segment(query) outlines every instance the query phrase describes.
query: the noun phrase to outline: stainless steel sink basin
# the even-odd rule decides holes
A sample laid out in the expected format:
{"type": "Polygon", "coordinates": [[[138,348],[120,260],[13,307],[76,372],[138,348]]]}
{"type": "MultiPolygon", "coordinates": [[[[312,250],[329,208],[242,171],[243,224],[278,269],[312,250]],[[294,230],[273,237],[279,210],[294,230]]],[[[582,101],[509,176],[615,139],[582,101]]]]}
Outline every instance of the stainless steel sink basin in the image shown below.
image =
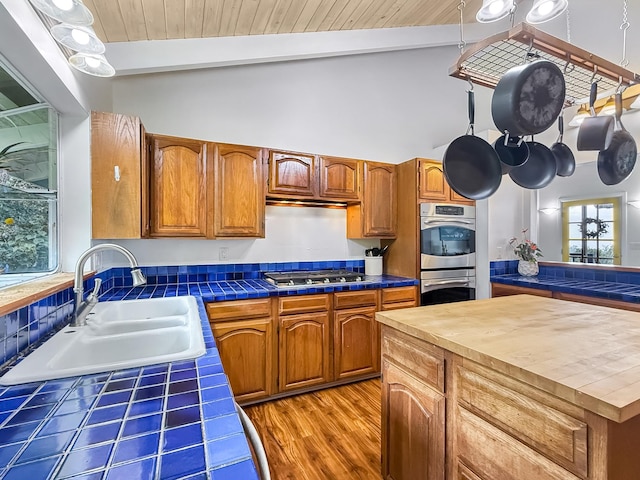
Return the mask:
{"type": "Polygon", "coordinates": [[[25,358],[0,379],[0,385],[9,385],[60,378],[195,358],[205,353],[205,348],[198,308],[195,296],[176,297],[99,303],[87,319],[87,325],[80,327],[66,326],[25,358]]]}

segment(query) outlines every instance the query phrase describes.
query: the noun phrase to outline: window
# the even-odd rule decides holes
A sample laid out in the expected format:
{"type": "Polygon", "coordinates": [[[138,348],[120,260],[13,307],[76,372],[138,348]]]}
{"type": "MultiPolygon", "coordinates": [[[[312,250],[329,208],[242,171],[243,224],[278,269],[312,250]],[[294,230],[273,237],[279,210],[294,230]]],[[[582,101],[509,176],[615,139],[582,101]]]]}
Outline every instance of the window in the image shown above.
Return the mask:
{"type": "Polygon", "coordinates": [[[563,244],[563,261],[619,265],[621,260],[620,251],[620,197],[604,198],[562,202],[563,244]]]}
{"type": "Polygon", "coordinates": [[[13,70],[0,57],[0,288],[21,282],[56,270],[58,265],[57,231],[57,142],[58,136],[57,113],[38,97],[13,70]]]}

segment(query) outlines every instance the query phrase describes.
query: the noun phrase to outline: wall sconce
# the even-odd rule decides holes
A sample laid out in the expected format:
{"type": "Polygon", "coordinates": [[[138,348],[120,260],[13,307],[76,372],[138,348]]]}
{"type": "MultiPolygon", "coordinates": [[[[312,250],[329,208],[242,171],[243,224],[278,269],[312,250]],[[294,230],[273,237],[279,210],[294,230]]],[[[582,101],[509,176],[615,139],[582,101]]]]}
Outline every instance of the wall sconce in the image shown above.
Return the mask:
{"type": "Polygon", "coordinates": [[[551,215],[556,213],[559,209],[560,208],[554,207],[549,207],[545,208],[539,209],[539,211],[547,215],[551,215]]]}
{"type": "Polygon", "coordinates": [[[634,200],[636,201],[631,201],[627,202],[627,204],[632,206],[638,209],[640,209],[640,200],[634,200]]]}
{"type": "Polygon", "coordinates": [[[115,69],[111,66],[103,55],[105,48],[103,43],[97,36],[91,26],[94,20],[92,13],[80,0],[30,0],[31,5],[40,12],[44,24],[50,26],[53,21],[63,22],[50,27],[50,31],[53,38],[68,50],[63,50],[68,59],[70,65],[81,72],[95,76],[108,77],[115,75],[115,69]],[[70,54],[68,49],[75,53],[70,54]]]}

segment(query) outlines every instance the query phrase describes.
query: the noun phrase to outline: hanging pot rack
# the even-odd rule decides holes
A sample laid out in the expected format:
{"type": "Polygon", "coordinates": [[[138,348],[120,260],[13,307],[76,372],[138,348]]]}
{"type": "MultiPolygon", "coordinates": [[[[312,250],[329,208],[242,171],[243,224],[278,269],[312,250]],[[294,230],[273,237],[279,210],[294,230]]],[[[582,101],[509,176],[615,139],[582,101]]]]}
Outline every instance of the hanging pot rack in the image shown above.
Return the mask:
{"type": "Polygon", "coordinates": [[[624,88],[640,82],[640,75],[558,38],[537,29],[526,23],[522,23],[509,30],[492,36],[471,45],[463,51],[455,65],[449,71],[450,76],[469,81],[473,83],[494,89],[501,77],[510,69],[533,59],[544,59],[556,63],[564,72],[566,87],[566,102],[571,105],[588,98],[592,80],[595,74],[601,92],[612,91],[619,87],[624,88]]]}

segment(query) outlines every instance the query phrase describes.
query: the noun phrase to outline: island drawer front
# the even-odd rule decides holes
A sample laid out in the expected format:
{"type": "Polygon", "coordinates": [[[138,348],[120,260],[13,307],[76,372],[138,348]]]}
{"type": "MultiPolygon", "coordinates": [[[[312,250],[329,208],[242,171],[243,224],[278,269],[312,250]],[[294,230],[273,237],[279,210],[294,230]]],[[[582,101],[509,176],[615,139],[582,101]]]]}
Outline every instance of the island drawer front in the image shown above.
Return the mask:
{"type": "Polygon", "coordinates": [[[543,392],[475,364],[465,363],[473,369],[459,366],[456,373],[456,397],[459,404],[547,457],[551,460],[578,475],[587,476],[587,437],[588,429],[586,423],[557,409],[562,408],[577,415],[581,413],[578,409],[550,396],[543,392]]]}
{"type": "Polygon", "coordinates": [[[455,431],[455,441],[457,449],[456,473],[453,477],[457,479],[474,478],[478,477],[484,480],[578,480],[582,478],[573,474],[503,431],[467,410],[459,406],[456,410],[457,422],[457,427],[455,431]],[[459,470],[460,460],[469,468],[459,470]],[[468,473],[469,469],[477,474],[471,477],[468,473]]]}
{"type": "Polygon", "coordinates": [[[279,303],[279,307],[278,311],[279,315],[283,315],[327,311],[331,308],[331,303],[329,294],[319,294],[317,295],[307,295],[282,297],[278,299],[279,303]]]}
{"type": "Polygon", "coordinates": [[[241,319],[265,317],[271,316],[271,298],[264,298],[262,299],[238,300],[234,300],[219,302],[207,303],[206,308],[208,316],[211,322],[215,322],[241,319]]]}
{"type": "Polygon", "coordinates": [[[334,309],[356,308],[368,306],[373,306],[377,305],[378,294],[378,290],[359,290],[361,291],[339,292],[334,293],[334,309]]]}
{"type": "Polygon", "coordinates": [[[386,304],[400,302],[408,302],[410,301],[415,303],[417,299],[417,286],[409,286],[407,287],[398,287],[388,288],[382,289],[382,299],[381,304],[386,304]]]}
{"type": "Polygon", "coordinates": [[[415,338],[383,325],[382,334],[382,355],[388,358],[394,363],[400,365],[404,370],[408,370],[414,375],[436,389],[438,392],[445,392],[444,375],[444,350],[426,342],[417,340],[415,338]]]}

